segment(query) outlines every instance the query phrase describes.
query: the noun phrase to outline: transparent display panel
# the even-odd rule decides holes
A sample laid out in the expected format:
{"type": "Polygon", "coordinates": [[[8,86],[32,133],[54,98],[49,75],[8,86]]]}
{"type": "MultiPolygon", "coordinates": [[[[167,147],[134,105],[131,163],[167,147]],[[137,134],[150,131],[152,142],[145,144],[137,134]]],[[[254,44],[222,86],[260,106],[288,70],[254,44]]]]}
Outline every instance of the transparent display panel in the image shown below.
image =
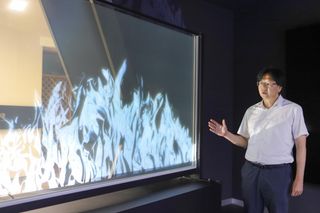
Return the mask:
{"type": "Polygon", "coordinates": [[[90,187],[97,183],[104,185],[120,184],[125,182],[193,169],[197,168],[197,98],[198,36],[142,19],[119,10],[113,6],[85,0],[27,0],[24,10],[12,7],[12,0],[2,0],[0,4],[0,70],[2,83],[0,85],[0,200],[6,201],[59,191],[80,190],[82,186],[90,187]]]}

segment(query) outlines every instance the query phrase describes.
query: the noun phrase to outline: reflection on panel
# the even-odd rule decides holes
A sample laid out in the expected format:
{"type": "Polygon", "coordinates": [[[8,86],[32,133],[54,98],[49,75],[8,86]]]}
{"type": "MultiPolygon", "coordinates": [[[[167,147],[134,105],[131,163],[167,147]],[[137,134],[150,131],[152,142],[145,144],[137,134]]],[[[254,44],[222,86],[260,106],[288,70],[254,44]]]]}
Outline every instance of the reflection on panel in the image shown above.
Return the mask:
{"type": "MultiPolygon", "coordinates": [[[[1,1],[1,14],[8,14],[0,19],[0,44],[6,44],[7,60],[0,61],[1,74],[8,84],[1,85],[0,112],[1,127],[0,134],[0,196],[6,199],[35,195],[40,191],[49,193],[48,189],[58,190],[70,186],[78,187],[84,184],[125,182],[135,179],[188,170],[196,168],[197,163],[196,118],[196,59],[197,53],[196,36],[184,33],[119,12],[110,6],[100,5],[84,0],[56,0],[28,1],[28,6],[32,15],[13,13],[5,8],[7,1],[1,1]],[[24,22],[28,16],[30,23],[26,26],[24,22]],[[25,15],[24,20],[16,17],[25,15]],[[11,27],[12,20],[17,22],[11,27]],[[12,96],[6,96],[10,92],[12,96]]],[[[1,55],[5,50],[0,50],[1,55]]]]}

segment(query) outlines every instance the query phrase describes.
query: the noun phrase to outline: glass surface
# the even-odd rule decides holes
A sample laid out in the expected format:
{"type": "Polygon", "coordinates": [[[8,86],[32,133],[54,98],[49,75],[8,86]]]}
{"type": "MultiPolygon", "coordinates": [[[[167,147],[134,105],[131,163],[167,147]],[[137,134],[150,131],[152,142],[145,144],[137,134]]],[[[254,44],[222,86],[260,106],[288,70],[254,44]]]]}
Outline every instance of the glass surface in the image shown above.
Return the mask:
{"type": "Polygon", "coordinates": [[[197,167],[197,76],[198,36],[176,30],[126,14],[110,6],[100,5],[84,0],[41,0],[29,0],[24,11],[14,11],[9,9],[10,0],[2,0],[0,4],[0,69],[2,82],[0,88],[0,199],[5,200],[31,196],[56,190],[64,190],[89,184],[119,184],[129,181],[193,169],[197,167]]]}

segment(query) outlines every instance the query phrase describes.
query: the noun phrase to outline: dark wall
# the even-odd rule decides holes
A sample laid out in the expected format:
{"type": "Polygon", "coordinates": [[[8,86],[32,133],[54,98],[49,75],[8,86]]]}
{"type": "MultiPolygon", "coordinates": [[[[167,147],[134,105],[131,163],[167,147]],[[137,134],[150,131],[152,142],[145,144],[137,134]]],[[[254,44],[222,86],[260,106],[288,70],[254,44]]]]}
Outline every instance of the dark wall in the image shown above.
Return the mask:
{"type": "Polygon", "coordinates": [[[228,125],[232,128],[233,122],[233,53],[234,46],[233,27],[233,13],[229,10],[217,7],[207,2],[197,1],[197,5],[192,1],[182,1],[182,13],[185,19],[186,27],[197,32],[201,32],[203,37],[202,48],[202,96],[201,109],[202,113],[201,120],[201,154],[200,161],[202,178],[209,178],[221,181],[222,185],[222,199],[232,197],[232,146],[225,140],[209,132],[207,125],[209,119],[214,118],[220,120],[224,117],[227,121],[228,125]]]}
{"type": "MultiPolygon", "coordinates": [[[[286,70],[286,46],[285,33],[290,29],[320,22],[320,2],[311,0],[302,1],[296,0],[270,1],[229,1],[225,3],[218,0],[197,1],[167,0],[174,3],[171,19],[165,18],[158,12],[148,13],[168,22],[175,23],[185,28],[202,33],[203,38],[202,79],[202,112],[201,123],[202,127],[201,156],[201,174],[203,178],[219,179],[222,183],[222,199],[232,197],[241,199],[240,178],[240,170],[243,163],[245,150],[232,146],[224,140],[207,132],[207,122],[210,117],[218,119],[226,118],[230,130],[236,132],[245,111],[248,107],[260,100],[256,86],[256,72],[266,66],[273,66],[286,70]]],[[[141,7],[136,5],[135,8],[141,11],[141,7]]]]}
{"type": "MultiPolygon", "coordinates": [[[[229,9],[221,7],[213,1],[180,0],[144,1],[114,0],[114,3],[121,5],[180,27],[201,33],[202,37],[202,74],[201,129],[201,178],[220,180],[222,184],[222,199],[233,197],[241,199],[240,178],[240,171],[244,157],[244,150],[234,147],[224,140],[208,132],[207,123],[208,119],[212,117],[218,120],[225,118],[231,131],[236,132],[245,111],[248,107],[260,100],[256,86],[256,72],[265,66],[273,66],[286,69],[286,46],[285,35],[287,30],[310,24],[320,23],[320,1],[308,0],[303,1],[297,0],[267,1],[237,1],[237,5],[229,9]]],[[[320,194],[319,190],[314,190],[314,197],[320,194]]]]}
{"type": "MultiPolygon", "coordinates": [[[[320,2],[309,0],[304,1],[294,0],[284,0],[282,1],[258,1],[251,1],[250,6],[244,3],[248,1],[243,1],[237,5],[237,9],[235,13],[235,71],[234,75],[235,79],[235,103],[234,107],[235,117],[235,126],[239,125],[246,108],[260,100],[257,91],[255,81],[255,77],[258,70],[265,66],[274,66],[286,70],[286,42],[285,37],[287,30],[316,23],[320,23],[320,2]]],[[[234,148],[233,175],[233,196],[241,199],[240,180],[240,171],[243,159],[243,151],[234,148]]],[[[309,153],[315,150],[308,150],[309,153]]],[[[299,74],[303,75],[303,71],[299,74]]],[[[294,85],[298,86],[298,83],[294,85]]]]}
{"type": "Polygon", "coordinates": [[[286,67],[288,71],[287,76],[287,97],[293,99],[303,107],[305,118],[309,133],[308,142],[308,153],[307,157],[305,181],[309,183],[320,184],[320,175],[318,171],[320,164],[320,154],[319,156],[320,145],[319,141],[320,135],[320,97],[317,92],[320,91],[320,86],[318,78],[316,77],[320,69],[320,23],[315,25],[300,27],[287,31],[286,36],[286,67]]]}

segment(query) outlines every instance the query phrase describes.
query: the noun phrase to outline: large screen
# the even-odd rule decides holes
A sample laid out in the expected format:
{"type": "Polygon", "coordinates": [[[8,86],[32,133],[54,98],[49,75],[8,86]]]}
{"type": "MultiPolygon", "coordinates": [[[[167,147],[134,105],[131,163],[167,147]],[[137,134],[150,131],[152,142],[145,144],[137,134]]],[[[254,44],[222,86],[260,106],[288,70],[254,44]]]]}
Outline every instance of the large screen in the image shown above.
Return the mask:
{"type": "Polygon", "coordinates": [[[199,35],[181,30],[132,13],[105,2],[81,0],[31,0],[23,15],[15,11],[4,19],[0,17],[0,55],[6,55],[6,59],[0,58],[0,69],[2,80],[6,83],[0,85],[0,196],[6,201],[52,193],[61,190],[65,193],[81,190],[82,186],[100,187],[197,169],[198,160],[198,83],[199,35]]]}

